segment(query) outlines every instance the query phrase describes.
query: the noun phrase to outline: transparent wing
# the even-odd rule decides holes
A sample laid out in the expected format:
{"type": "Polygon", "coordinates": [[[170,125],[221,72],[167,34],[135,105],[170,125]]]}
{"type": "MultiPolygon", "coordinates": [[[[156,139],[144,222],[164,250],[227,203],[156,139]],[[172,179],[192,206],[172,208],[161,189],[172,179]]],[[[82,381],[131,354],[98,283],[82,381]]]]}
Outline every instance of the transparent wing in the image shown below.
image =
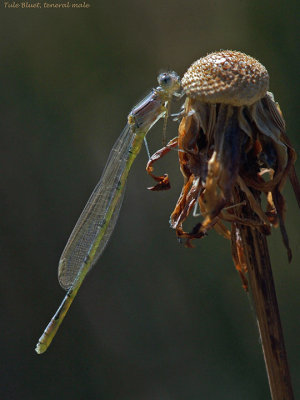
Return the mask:
{"type": "Polygon", "coordinates": [[[126,176],[128,173],[128,163],[133,156],[131,150],[134,139],[136,135],[132,132],[130,126],[127,124],[112,149],[105,168],[100,180],[96,186],[89,199],[72,232],[60,259],[58,270],[58,277],[60,285],[67,290],[72,286],[79,272],[89,256],[90,250],[93,246],[96,240],[99,241],[99,246],[93,254],[93,258],[90,262],[90,268],[95,264],[103,251],[111,235],[116,223],[124,195],[125,183],[126,176]]]}

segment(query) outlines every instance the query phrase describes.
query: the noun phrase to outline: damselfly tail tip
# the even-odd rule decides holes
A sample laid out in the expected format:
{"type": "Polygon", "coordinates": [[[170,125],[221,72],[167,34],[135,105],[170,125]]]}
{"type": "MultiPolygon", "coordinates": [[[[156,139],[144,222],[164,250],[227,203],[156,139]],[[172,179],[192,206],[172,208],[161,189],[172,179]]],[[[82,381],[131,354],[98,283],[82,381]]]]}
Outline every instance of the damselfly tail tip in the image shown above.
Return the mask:
{"type": "Polygon", "coordinates": [[[45,352],[47,350],[48,346],[46,344],[42,343],[39,340],[36,346],[35,350],[37,354],[41,354],[45,352]]]}

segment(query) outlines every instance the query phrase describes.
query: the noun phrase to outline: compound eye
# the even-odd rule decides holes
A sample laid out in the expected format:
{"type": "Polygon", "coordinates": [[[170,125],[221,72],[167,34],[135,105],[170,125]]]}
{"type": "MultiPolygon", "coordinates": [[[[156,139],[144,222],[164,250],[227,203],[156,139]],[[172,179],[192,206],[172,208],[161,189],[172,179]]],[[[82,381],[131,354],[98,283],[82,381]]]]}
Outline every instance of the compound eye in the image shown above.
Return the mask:
{"type": "Polygon", "coordinates": [[[158,81],[159,85],[163,87],[167,87],[171,86],[172,82],[172,77],[167,73],[163,73],[158,76],[158,81]]]}

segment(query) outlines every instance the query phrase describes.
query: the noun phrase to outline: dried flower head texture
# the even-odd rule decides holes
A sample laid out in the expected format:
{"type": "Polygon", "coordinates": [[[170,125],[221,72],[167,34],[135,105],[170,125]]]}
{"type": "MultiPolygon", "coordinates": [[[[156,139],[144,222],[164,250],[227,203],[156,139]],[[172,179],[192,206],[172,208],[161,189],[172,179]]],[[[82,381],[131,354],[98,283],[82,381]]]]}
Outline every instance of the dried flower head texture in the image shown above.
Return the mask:
{"type": "MultiPolygon", "coordinates": [[[[289,261],[292,257],[284,224],[285,204],[281,191],[289,175],[296,195],[300,202],[300,191],[294,168],[296,155],[285,133],[285,124],[280,110],[271,93],[267,91],[269,79],[267,70],[255,59],[237,51],[222,51],[208,55],[196,61],[187,71],[182,80],[182,86],[187,97],[177,139],[173,139],[165,148],[158,151],[150,160],[147,169],[150,173],[153,169],[152,164],[176,145],[179,149],[178,153],[181,171],[184,177],[184,183],[181,194],[170,219],[171,227],[175,229],[178,237],[187,239],[188,247],[192,239],[203,237],[212,228],[227,238],[232,238],[233,254],[236,265],[243,279],[243,258],[237,224],[248,225],[260,230],[264,234],[269,234],[272,226],[280,226],[284,243],[287,249],[289,261]],[[183,223],[198,203],[202,217],[202,222],[197,223],[191,232],[184,232],[183,223]],[[245,218],[238,212],[245,203],[253,210],[253,218],[245,218]],[[236,192],[243,193],[243,204],[235,204],[236,192]],[[266,209],[261,206],[261,196],[265,196],[266,209]],[[227,228],[223,221],[231,222],[231,230],[227,228]]],[[[155,189],[165,188],[166,176],[160,177],[162,184],[155,185],[155,189]]]]}
{"type": "Polygon", "coordinates": [[[215,103],[230,104],[236,106],[248,105],[252,104],[264,96],[267,92],[269,81],[269,76],[265,67],[253,58],[243,53],[235,51],[223,51],[212,53],[194,62],[184,75],[182,81],[182,86],[187,96],[210,103],[215,103]]]}

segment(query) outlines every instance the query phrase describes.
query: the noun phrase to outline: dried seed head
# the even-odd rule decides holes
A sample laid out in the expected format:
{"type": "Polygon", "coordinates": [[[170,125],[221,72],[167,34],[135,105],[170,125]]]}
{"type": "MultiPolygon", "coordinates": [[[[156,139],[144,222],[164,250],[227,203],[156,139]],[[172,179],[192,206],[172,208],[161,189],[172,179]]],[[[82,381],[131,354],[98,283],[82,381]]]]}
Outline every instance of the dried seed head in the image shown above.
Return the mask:
{"type": "Polygon", "coordinates": [[[182,79],[182,86],[187,96],[197,99],[204,102],[229,104],[235,106],[250,105],[257,101],[265,95],[268,89],[269,77],[268,73],[265,67],[252,57],[240,52],[228,50],[212,53],[194,62],[184,75],[182,79]]]}

